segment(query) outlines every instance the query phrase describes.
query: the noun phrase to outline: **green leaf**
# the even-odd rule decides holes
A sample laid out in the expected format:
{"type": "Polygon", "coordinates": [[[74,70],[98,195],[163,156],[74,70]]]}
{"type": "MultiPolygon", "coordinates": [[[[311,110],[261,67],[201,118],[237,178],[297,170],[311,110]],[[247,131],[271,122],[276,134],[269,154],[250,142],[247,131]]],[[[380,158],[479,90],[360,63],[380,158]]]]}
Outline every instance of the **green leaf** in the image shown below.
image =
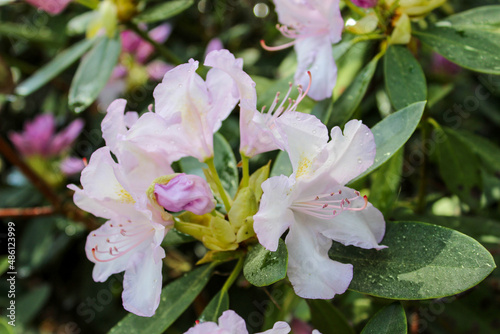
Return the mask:
{"type": "Polygon", "coordinates": [[[255,245],[248,254],[243,267],[243,273],[246,279],[252,284],[260,287],[267,286],[285,278],[287,269],[288,259],[288,255],[285,243],[280,238],[278,248],[275,252],[269,251],[259,244],[255,245]]]}
{"type": "Polygon", "coordinates": [[[482,185],[479,160],[473,152],[460,138],[455,131],[448,128],[439,128],[435,128],[436,134],[436,150],[440,174],[448,189],[459,197],[463,201],[473,207],[478,207],[482,185]]]}
{"type": "Polygon", "coordinates": [[[32,93],[54,78],[75,62],[91,47],[95,40],[92,40],[85,39],[73,45],[58,55],[51,61],[37,71],[29,78],[18,85],[16,89],[15,93],[19,95],[26,96],[32,93]]]}
{"type": "Polygon", "coordinates": [[[50,45],[55,45],[59,38],[53,31],[48,28],[44,26],[36,26],[28,24],[27,25],[8,22],[0,22],[0,35],[6,36],[22,40],[37,42],[50,45]]]}
{"type": "Polygon", "coordinates": [[[378,123],[371,129],[375,138],[376,148],[376,154],[373,165],[356,178],[351,181],[351,183],[367,175],[387,161],[391,157],[406,143],[413,133],[418,125],[422,116],[426,102],[422,101],[413,104],[390,115],[378,123]]]}
{"type": "Polygon", "coordinates": [[[386,89],[393,106],[397,110],[401,109],[413,103],[426,100],[427,98],[427,89],[425,76],[419,63],[408,49],[407,47],[398,45],[390,45],[387,49],[384,59],[384,73],[386,89]]]}
{"type": "Polygon", "coordinates": [[[238,181],[238,172],[236,159],[230,145],[222,135],[217,132],[214,136],[214,163],[220,179],[224,188],[228,193],[232,197],[234,197],[237,191],[239,182],[238,181]]]}
{"type": "Polygon", "coordinates": [[[159,334],[164,332],[188,307],[202,290],[207,283],[213,270],[214,264],[199,267],[171,283],[162,290],[160,303],[155,315],[152,317],[142,317],[132,314],[126,316],[108,332],[110,334],[133,334],[138,333],[159,334]]]}
{"type": "Polygon", "coordinates": [[[117,63],[120,54],[121,46],[119,35],[114,38],[110,39],[104,36],[99,38],[95,45],[82,60],[72,81],[68,96],[69,104],[76,112],[80,112],[87,108],[97,97],[108,81],[114,68],[117,63]]]}
{"type": "Polygon", "coordinates": [[[462,141],[466,145],[483,160],[488,169],[495,173],[500,172],[500,148],[492,142],[488,140],[483,137],[479,136],[467,131],[455,131],[450,129],[446,129],[446,132],[451,133],[458,139],[462,141]]]}
{"type": "Polygon", "coordinates": [[[404,309],[400,303],[399,303],[394,303],[383,308],[375,314],[364,328],[360,334],[407,334],[407,322],[406,315],[404,309]]]}
{"type": "Polygon", "coordinates": [[[92,20],[96,17],[97,13],[96,11],[87,11],[89,12],[84,12],[84,13],[74,17],[68,22],[66,27],[66,31],[68,35],[73,36],[83,34],[86,32],[88,26],[92,20]]]}
{"type": "Polygon", "coordinates": [[[323,334],[335,334],[339,333],[346,334],[353,334],[355,333],[353,329],[349,324],[347,320],[344,316],[330,301],[317,299],[312,299],[307,301],[309,305],[311,313],[311,321],[314,328],[323,334]]]}
{"type": "Polygon", "coordinates": [[[354,270],[354,276],[349,288],[356,291],[375,296],[392,299],[413,300],[439,298],[460,293],[478,284],[494,270],[495,264],[491,254],[477,241],[459,232],[439,226],[418,222],[387,222],[385,236],[381,243],[389,247],[378,251],[363,249],[352,246],[345,246],[335,242],[330,251],[330,256],[333,260],[353,264],[354,270]]]}
{"type": "Polygon", "coordinates": [[[14,331],[14,329],[15,327],[7,323],[12,320],[9,320],[11,319],[5,317],[1,317],[0,320],[0,333],[7,334],[15,334],[14,331]]]}
{"type": "Polygon", "coordinates": [[[373,77],[378,63],[379,57],[375,57],[362,69],[351,84],[333,104],[333,110],[327,125],[328,129],[337,125],[342,126],[349,120],[361,102],[373,77]]]}
{"type": "Polygon", "coordinates": [[[199,318],[200,322],[210,321],[213,322],[217,322],[218,318],[222,315],[223,312],[229,309],[229,297],[227,291],[221,290],[216,294],[205,308],[203,312],[199,318]]]}
{"type": "Polygon", "coordinates": [[[31,290],[21,297],[19,299],[17,302],[17,318],[16,320],[25,325],[26,325],[34,318],[44,305],[47,301],[50,295],[51,289],[50,284],[44,284],[31,290]]]}
{"type": "Polygon", "coordinates": [[[191,236],[180,232],[174,228],[173,228],[168,231],[168,232],[162,242],[162,246],[173,246],[195,241],[195,239],[191,236]]]}
{"type": "Polygon", "coordinates": [[[0,256],[0,275],[3,275],[8,270],[9,266],[9,262],[8,255],[2,255],[4,256],[0,256]]]}
{"type": "Polygon", "coordinates": [[[135,17],[133,21],[137,23],[139,22],[152,23],[166,20],[182,12],[192,6],[194,0],[175,0],[166,2],[147,9],[135,17]]]}
{"type": "Polygon", "coordinates": [[[203,169],[207,169],[208,167],[206,164],[201,162],[197,159],[189,156],[189,157],[180,158],[179,163],[182,172],[189,174],[197,175],[204,178],[204,174],[203,169]]]}
{"type": "Polygon", "coordinates": [[[270,176],[286,175],[287,176],[291,175],[293,172],[293,168],[288,155],[286,151],[280,151],[277,156],[271,170],[270,176]]]}
{"type": "Polygon", "coordinates": [[[498,41],[500,38],[500,34],[484,30],[470,29],[465,29],[459,25],[455,27],[450,21],[442,21],[437,24],[424,31],[413,31],[414,35],[423,43],[429,46],[435,51],[451,61],[463,67],[479,72],[495,74],[500,74],[500,45],[498,41]]]}
{"type": "Polygon", "coordinates": [[[483,6],[474,8],[448,17],[440,22],[441,25],[451,24],[456,29],[468,29],[489,30],[497,32],[500,32],[500,5],[491,5],[489,6],[483,6]]]}
{"type": "Polygon", "coordinates": [[[389,214],[399,194],[399,191],[402,172],[404,155],[402,148],[393,155],[389,161],[381,166],[378,170],[371,174],[371,183],[369,201],[385,215],[389,214]]]}

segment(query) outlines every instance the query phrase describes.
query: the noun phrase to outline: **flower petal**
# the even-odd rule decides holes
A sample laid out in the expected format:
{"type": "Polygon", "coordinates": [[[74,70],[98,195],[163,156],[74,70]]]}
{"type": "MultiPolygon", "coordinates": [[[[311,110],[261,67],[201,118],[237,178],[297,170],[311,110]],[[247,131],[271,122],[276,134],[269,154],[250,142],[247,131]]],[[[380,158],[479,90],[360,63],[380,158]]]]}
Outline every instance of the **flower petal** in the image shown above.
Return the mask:
{"type": "Polygon", "coordinates": [[[289,208],[289,204],[292,200],[290,194],[290,190],[293,186],[294,178],[281,175],[270,178],[262,183],[263,194],[261,200],[259,210],[254,217],[254,229],[260,243],[267,249],[271,251],[276,251],[278,246],[280,236],[295,222],[293,213],[289,208]]]}
{"type": "Polygon", "coordinates": [[[227,310],[219,317],[218,321],[220,329],[224,329],[229,331],[229,333],[248,334],[245,322],[238,314],[231,310],[227,310]]]}
{"type": "Polygon", "coordinates": [[[302,298],[315,299],[332,299],[336,294],[340,294],[346,291],[352,279],[353,271],[351,264],[345,264],[331,260],[328,256],[328,251],[332,245],[332,241],[316,231],[313,225],[308,224],[308,217],[296,212],[296,218],[298,222],[291,227],[285,241],[287,246],[289,258],[288,267],[288,276],[294,288],[295,293],[302,298]]]}
{"type": "Polygon", "coordinates": [[[61,154],[65,151],[68,150],[73,143],[75,139],[79,136],[83,129],[85,122],[81,119],[77,119],[72,122],[64,129],[53,137],[49,150],[49,154],[54,155],[61,154]]]}
{"type": "Polygon", "coordinates": [[[294,81],[306,88],[309,83],[309,76],[306,72],[311,71],[312,82],[308,94],[313,100],[320,100],[331,97],[336,83],[337,73],[337,68],[333,56],[331,43],[328,35],[325,34],[321,35],[298,39],[294,47],[297,54],[298,63],[294,81]]]}
{"type": "Polygon", "coordinates": [[[328,140],[328,134],[326,126],[315,116],[298,112],[287,112],[275,121],[277,137],[277,142],[281,149],[285,150],[289,155],[295,173],[299,176],[308,173],[314,159],[325,146],[328,140]]]}
{"type": "Polygon", "coordinates": [[[145,249],[142,253],[135,253],[131,259],[131,264],[125,272],[123,283],[123,294],[122,292],[123,305],[126,310],[140,316],[144,316],[149,317],[153,316],[159,305],[162,285],[162,260],[165,256],[165,252],[163,248],[150,245],[149,249],[145,249]]]}
{"type": "MultiPolygon", "coordinates": [[[[340,213],[325,224],[322,225],[321,233],[325,236],[331,239],[341,243],[347,246],[351,245],[362,248],[369,249],[373,248],[378,249],[382,249],[387,247],[377,244],[382,240],[385,233],[385,221],[381,212],[370,203],[368,203],[367,207],[360,211],[352,211],[346,210],[340,213]]],[[[346,194],[346,197],[354,195],[354,190],[347,188],[343,188],[342,195],[346,194]]]]}
{"type": "Polygon", "coordinates": [[[285,322],[281,321],[279,321],[275,323],[272,329],[266,331],[261,333],[256,333],[259,334],[288,334],[291,330],[290,326],[285,322]]]}
{"type": "Polygon", "coordinates": [[[328,156],[327,160],[323,164],[325,168],[318,170],[318,174],[327,174],[339,184],[344,185],[354,178],[359,175],[372,165],[375,157],[376,150],[374,138],[370,129],[360,121],[356,120],[351,120],[345,126],[343,135],[339,127],[334,127],[331,132],[331,141],[327,144],[328,156]]]}

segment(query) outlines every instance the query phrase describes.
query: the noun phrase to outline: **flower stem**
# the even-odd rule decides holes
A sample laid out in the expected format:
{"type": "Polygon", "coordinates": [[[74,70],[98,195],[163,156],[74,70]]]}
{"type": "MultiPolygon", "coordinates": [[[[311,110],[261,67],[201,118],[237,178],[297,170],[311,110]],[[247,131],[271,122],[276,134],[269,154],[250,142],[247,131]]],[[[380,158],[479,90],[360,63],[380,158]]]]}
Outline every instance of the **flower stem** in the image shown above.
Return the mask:
{"type": "Polygon", "coordinates": [[[182,63],[180,59],[167,48],[155,41],[149,36],[148,32],[141,29],[135,24],[132,22],[126,22],[126,26],[137,34],[143,39],[149,43],[169,62],[174,65],[178,65],[182,63]]]}
{"type": "Polygon", "coordinates": [[[365,34],[367,35],[362,35],[357,37],[352,40],[352,45],[356,44],[357,43],[369,40],[383,39],[387,37],[386,36],[381,34],[365,34]]]}
{"type": "Polygon", "coordinates": [[[350,10],[356,13],[362,17],[366,16],[366,14],[363,10],[352,3],[351,0],[346,0],[345,2],[347,6],[348,6],[350,10]]]}
{"type": "Polygon", "coordinates": [[[227,292],[234,282],[239,275],[243,267],[244,261],[244,256],[241,256],[238,260],[237,264],[236,265],[228,278],[223,286],[221,290],[223,292],[227,292]]]}
{"type": "Polygon", "coordinates": [[[208,166],[211,174],[215,182],[221,198],[225,207],[226,211],[228,213],[231,207],[231,206],[228,198],[226,192],[223,187],[215,166],[214,162],[213,157],[208,159],[205,162],[208,166]]]}
{"type": "Polygon", "coordinates": [[[249,158],[243,154],[241,155],[242,159],[242,176],[241,187],[243,188],[248,186],[249,182],[249,158]]]}

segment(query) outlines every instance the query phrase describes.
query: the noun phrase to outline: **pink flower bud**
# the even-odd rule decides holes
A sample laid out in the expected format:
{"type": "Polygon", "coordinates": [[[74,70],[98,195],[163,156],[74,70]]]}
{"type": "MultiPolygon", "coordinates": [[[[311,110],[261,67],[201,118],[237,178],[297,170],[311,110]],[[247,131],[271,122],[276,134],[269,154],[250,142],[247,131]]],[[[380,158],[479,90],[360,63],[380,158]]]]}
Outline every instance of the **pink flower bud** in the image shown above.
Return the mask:
{"type": "Polygon", "coordinates": [[[157,202],[168,211],[173,212],[177,212],[185,210],[200,215],[210,212],[215,208],[215,204],[213,195],[206,181],[201,177],[194,175],[188,175],[181,173],[173,178],[166,184],[155,184],[155,191],[154,191],[157,202]]]}
{"type": "Polygon", "coordinates": [[[378,1],[379,0],[352,0],[352,1],[356,6],[364,8],[370,8],[375,7],[378,1]]]}

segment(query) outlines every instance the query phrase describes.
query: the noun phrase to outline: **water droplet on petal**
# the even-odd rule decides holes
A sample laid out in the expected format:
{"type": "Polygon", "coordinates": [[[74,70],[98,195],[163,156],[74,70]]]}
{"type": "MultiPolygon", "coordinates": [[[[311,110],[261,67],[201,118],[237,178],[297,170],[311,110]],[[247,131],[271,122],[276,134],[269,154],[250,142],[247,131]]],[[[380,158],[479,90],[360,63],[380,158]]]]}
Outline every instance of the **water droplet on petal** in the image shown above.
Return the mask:
{"type": "Polygon", "coordinates": [[[359,157],[357,161],[359,165],[360,164],[362,163],[362,159],[360,158],[359,157]]]}

